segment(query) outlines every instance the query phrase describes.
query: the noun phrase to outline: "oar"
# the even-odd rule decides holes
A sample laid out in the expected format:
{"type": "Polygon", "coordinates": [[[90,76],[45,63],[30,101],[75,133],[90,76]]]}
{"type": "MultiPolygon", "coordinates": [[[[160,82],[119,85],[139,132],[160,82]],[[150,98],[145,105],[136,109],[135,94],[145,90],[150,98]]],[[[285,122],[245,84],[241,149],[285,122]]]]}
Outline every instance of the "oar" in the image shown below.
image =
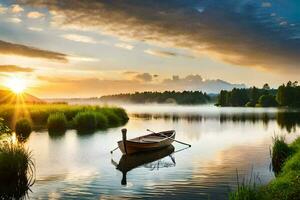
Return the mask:
{"type": "Polygon", "coordinates": [[[177,140],[167,136],[161,133],[152,131],[153,130],[147,129],[147,131],[157,134],[159,134],[167,138],[172,140],[181,144],[186,145],[190,147],[191,147],[191,145],[177,140]]]}
{"type": "Polygon", "coordinates": [[[112,154],[113,152],[119,148],[120,147],[116,147],[116,148],[109,152],[112,154]]]}

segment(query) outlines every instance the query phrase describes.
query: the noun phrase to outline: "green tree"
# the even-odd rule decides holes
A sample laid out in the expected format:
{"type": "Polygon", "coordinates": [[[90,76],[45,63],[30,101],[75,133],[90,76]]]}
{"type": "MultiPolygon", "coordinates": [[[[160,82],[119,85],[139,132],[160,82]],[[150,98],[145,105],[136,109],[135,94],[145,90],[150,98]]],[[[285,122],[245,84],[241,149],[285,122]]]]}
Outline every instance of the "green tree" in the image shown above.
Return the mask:
{"type": "Polygon", "coordinates": [[[278,105],[276,100],[275,96],[271,95],[267,94],[269,95],[263,95],[259,98],[258,102],[260,106],[265,107],[276,107],[278,105]]]}

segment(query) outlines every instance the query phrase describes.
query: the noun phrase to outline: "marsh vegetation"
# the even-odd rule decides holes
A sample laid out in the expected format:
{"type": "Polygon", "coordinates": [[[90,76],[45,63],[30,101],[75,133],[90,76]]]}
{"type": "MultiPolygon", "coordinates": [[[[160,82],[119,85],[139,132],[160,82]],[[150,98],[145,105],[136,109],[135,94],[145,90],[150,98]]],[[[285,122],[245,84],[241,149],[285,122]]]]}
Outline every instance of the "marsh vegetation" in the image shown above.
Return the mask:
{"type": "Polygon", "coordinates": [[[48,128],[50,132],[54,132],[63,133],[66,129],[91,130],[102,129],[120,126],[125,124],[129,119],[125,110],[121,108],[115,107],[86,106],[60,104],[37,104],[31,105],[27,104],[18,106],[19,105],[12,105],[2,105],[0,108],[0,117],[4,118],[12,127],[16,126],[16,130],[20,136],[21,132],[26,135],[29,131],[29,125],[35,129],[41,129],[48,128]],[[28,121],[24,121],[23,118],[30,120],[28,121]]]}
{"type": "MultiPolygon", "coordinates": [[[[21,142],[15,141],[13,140],[13,136],[11,132],[3,123],[1,119],[0,124],[1,129],[0,130],[0,199],[21,199],[25,197],[29,189],[33,184],[35,180],[35,168],[31,152],[27,149],[24,146],[21,142]]],[[[24,131],[28,131],[24,121],[20,121],[18,124],[19,129],[25,127],[24,131]]]]}

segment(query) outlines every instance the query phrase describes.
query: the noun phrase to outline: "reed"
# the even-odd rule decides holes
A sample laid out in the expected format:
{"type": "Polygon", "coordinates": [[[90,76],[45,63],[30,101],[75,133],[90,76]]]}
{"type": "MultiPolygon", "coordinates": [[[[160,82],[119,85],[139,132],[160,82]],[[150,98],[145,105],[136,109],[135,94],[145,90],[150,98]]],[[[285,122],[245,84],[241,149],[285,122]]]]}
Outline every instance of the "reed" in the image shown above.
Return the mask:
{"type": "Polygon", "coordinates": [[[32,129],[30,121],[27,119],[23,118],[23,119],[18,120],[15,126],[15,130],[17,138],[21,141],[23,141],[27,139],[32,131],[32,129]]]}
{"type": "Polygon", "coordinates": [[[121,125],[122,121],[121,117],[120,117],[113,111],[107,110],[106,109],[104,113],[108,120],[108,125],[111,127],[116,127],[120,125],[121,125]]]}
{"type": "Polygon", "coordinates": [[[95,113],[96,123],[97,130],[98,129],[104,129],[108,127],[109,127],[108,122],[108,120],[105,114],[99,112],[95,113]]]}
{"type": "Polygon", "coordinates": [[[281,136],[274,136],[273,139],[273,145],[271,153],[272,164],[272,168],[275,174],[276,175],[280,173],[283,165],[286,160],[291,154],[291,150],[288,145],[285,141],[285,138],[281,136]]]}
{"type": "Polygon", "coordinates": [[[51,114],[50,114],[47,120],[47,126],[49,133],[53,135],[54,134],[60,134],[65,133],[65,132],[67,129],[67,123],[68,125],[67,119],[64,113],[53,113],[51,114]]]}
{"type": "Polygon", "coordinates": [[[238,179],[240,178],[238,172],[239,171],[236,171],[237,181],[237,189],[235,192],[231,192],[229,195],[229,199],[232,200],[256,200],[260,199],[259,193],[258,192],[258,188],[256,184],[256,180],[259,180],[259,177],[253,173],[253,168],[251,171],[250,178],[248,179],[247,180],[244,176],[242,180],[238,179]]]}
{"type": "Polygon", "coordinates": [[[87,111],[83,112],[79,112],[75,117],[74,120],[74,124],[76,129],[82,132],[88,131],[92,131],[96,129],[97,127],[97,123],[95,113],[92,111],[87,111]]]}
{"type": "Polygon", "coordinates": [[[35,167],[32,158],[31,152],[25,149],[22,145],[18,144],[14,144],[10,142],[3,142],[0,146],[0,199],[19,199],[25,196],[32,185],[33,185],[34,181],[35,167]]]}

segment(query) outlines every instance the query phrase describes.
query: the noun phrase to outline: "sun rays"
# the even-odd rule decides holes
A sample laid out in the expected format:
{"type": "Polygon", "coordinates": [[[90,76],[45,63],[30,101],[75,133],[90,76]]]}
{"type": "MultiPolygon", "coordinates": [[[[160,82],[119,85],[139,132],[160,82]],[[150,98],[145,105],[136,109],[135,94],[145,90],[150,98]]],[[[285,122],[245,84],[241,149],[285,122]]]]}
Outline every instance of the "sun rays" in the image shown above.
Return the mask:
{"type": "Polygon", "coordinates": [[[13,115],[11,119],[11,127],[15,127],[17,120],[24,118],[28,119],[31,123],[31,117],[28,110],[27,109],[27,103],[25,97],[26,94],[24,93],[27,88],[28,85],[26,80],[22,77],[16,76],[12,76],[7,79],[4,84],[11,92],[7,92],[7,94],[2,97],[0,101],[12,105],[12,109],[14,110],[13,115]]]}

